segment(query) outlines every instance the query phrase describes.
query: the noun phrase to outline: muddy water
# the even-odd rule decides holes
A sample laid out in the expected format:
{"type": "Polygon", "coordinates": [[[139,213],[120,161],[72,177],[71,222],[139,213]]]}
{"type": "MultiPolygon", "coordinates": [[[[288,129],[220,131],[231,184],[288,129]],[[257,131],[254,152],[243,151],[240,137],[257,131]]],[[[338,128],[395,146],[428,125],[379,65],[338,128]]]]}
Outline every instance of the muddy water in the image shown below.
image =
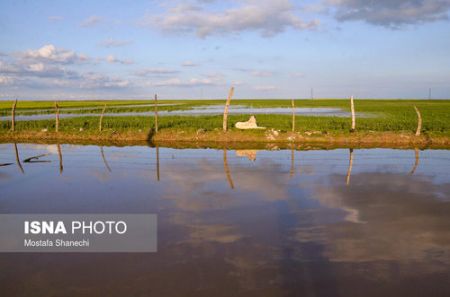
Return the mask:
{"type": "Polygon", "coordinates": [[[139,147],[105,147],[61,145],[17,145],[17,158],[14,144],[0,144],[0,213],[156,213],[158,217],[158,253],[148,254],[0,254],[0,293],[4,296],[450,296],[450,150],[391,150],[387,149],[311,151],[200,150],[139,147]],[[31,162],[23,162],[29,157],[44,155],[31,162]]]}

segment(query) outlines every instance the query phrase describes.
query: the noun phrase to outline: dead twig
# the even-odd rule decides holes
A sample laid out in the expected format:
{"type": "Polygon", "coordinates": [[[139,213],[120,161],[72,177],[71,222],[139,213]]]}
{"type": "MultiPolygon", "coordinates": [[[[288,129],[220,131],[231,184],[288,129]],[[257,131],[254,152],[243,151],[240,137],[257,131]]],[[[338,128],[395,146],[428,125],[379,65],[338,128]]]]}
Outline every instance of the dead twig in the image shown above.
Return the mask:
{"type": "Polygon", "coordinates": [[[24,159],[23,162],[26,163],[47,163],[52,162],[49,160],[40,160],[41,157],[44,157],[50,154],[43,154],[41,155],[34,156],[24,159]]]}

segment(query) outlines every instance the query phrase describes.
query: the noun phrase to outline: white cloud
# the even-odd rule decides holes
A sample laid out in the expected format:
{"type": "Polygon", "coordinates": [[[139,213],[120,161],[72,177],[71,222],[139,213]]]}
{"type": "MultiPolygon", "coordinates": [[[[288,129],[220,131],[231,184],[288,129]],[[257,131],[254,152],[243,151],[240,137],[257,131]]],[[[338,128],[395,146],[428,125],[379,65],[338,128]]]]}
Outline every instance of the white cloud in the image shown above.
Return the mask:
{"type": "Polygon", "coordinates": [[[204,86],[208,86],[217,85],[217,82],[212,79],[208,78],[192,78],[188,80],[184,80],[184,81],[179,78],[171,78],[166,80],[165,80],[154,83],[153,85],[159,87],[191,87],[204,86]]]}
{"type": "Polygon", "coordinates": [[[98,73],[93,72],[89,72],[82,75],[83,79],[80,84],[80,87],[85,88],[122,88],[129,87],[131,83],[127,80],[116,77],[112,77],[98,73]]]}
{"type": "Polygon", "coordinates": [[[49,21],[54,22],[62,21],[64,18],[61,16],[49,16],[48,19],[49,21]]]}
{"type": "MultiPolygon", "coordinates": [[[[47,45],[38,49],[21,52],[7,56],[5,61],[0,60],[0,84],[34,90],[39,89],[55,89],[60,88],[77,89],[81,88],[92,89],[107,89],[128,88],[132,85],[129,80],[121,78],[108,76],[100,73],[92,72],[85,73],[68,68],[70,66],[75,66],[86,61],[88,57],[78,54],[71,50],[59,49],[52,45],[47,45]]],[[[129,61],[117,59],[113,56],[109,56],[106,60],[112,63],[129,63],[129,61]]]]}
{"type": "Polygon", "coordinates": [[[290,0],[240,0],[235,7],[219,11],[208,10],[203,6],[199,6],[179,4],[170,8],[161,15],[148,15],[143,20],[141,24],[158,28],[165,32],[176,32],[181,33],[194,32],[201,38],[216,34],[220,34],[239,33],[245,31],[253,31],[260,32],[261,36],[268,37],[273,36],[288,29],[303,30],[316,28],[319,24],[318,20],[307,22],[303,20],[295,13],[296,9],[290,0]]]}
{"type": "Polygon", "coordinates": [[[273,91],[278,89],[278,88],[272,85],[264,85],[262,86],[255,86],[252,88],[256,91],[262,91],[260,92],[269,91],[273,91]]]}
{"type": "Polygon", "coordinates": [[[92,27],[96,25],[102,21],[102,17],[97,16],[93,15],[91,16],[90,16],[81,22],[80,26],[83,27],[92,27]]]}
{"type": "Polygon", "coordinates": [[[144,77],[149,76],[160,76],[174,74],[178,73],[179,71],[171,69],[165,68],[146,68],[137,71],[134,73],[135,75],[144,77]]]}
{"type": "Polygon", "coordinates": [[[259,77],[269,77],[273,76],[273,72],[269,71],[255,70],[250,72],[252,76],[259,77]]]}
{"type": "Polygon", "coordinates": [[[237,68],[236,71],[245,72],[243,73],[248,73],[252,76],[257,77],[269,77],[273,76],[274,73],[272,71],[264,70],[253,69],[243,68],[237,68]]]}
{"type": "Polygon", "coordinates": [[[48,44],[36,50],[28,50],[21,56],[25,59],[42,61],[55,63],[68,64],[83,62],[88,62],[88,57],[82,54],[78,54],[73,51],[62,49],[56,48],[53,44],[48,44]]]}
{"type": "Polygon", "coordinates": [[[378,25],[393,28],[397,28],[405,24],[417,24],[441,20],[448,20],[448,13],[450,9],[450,0],[380,0],[376,1],[362,0],[328,0],[328,2],[337,8],[336,14],[336,18],[341,21],[357,20],[361,20],[374,25],[378,25]]]}
{"type": "Polygon", "coordinates": [[[28,69],[33,72],[42,72],[44,69],[44,64],[42,63],[35,63],[37,64],[32,64],[28,65],[28,69]]]}
{"type": "Polygon", "coordinates": [[[112,55],[108,55],[105,60],[109,63],[112,64],[118,63],[117,64],[129,65],[135,63],[132,60],[128,59],[124,59],[124,60],[116,58],[116,57],[112,55]]]}
{"type": "Polygon", "coordinates": [[[301,78],[305,77],[305,74],[301,72],[291,72],[289,75],[290,77],[295,78],[301,78]]]}
{"type": "Polygon", "coordinates": [[[13,83],[14,82],[14,78],[8,76],[0,75],[0,85],[9,85],[13,83]]]}
{"type": "Polygon", "coordinates": [[[56,64],[56,65],[47,63],[32,61],[24,60],[20,60],[7,63],[0,61],[0,69],[1,73],[11,75],[9,76],[18,78],[31,77],[38,77],[42,78],[59,77],[63,78],[72,79],[78,77],[78,74],[74,71],[68,70],[60,65],[56,64]]]}
{"type": "Polygon", "coordinates": [[[116,47],[120,47],[128,45],[132,43],[132,41],[128,40],[116,40],[111,38],[107,38],[109,39],[104,40],[99,43],[99,45],[107,48],[116,47]]]}
{"type": "Polygon", "coordinates": [[[184,67],[195,67],[199,65],[193,62],[188,60],[188,61],[183,62],[182,65],[184,67]]]}

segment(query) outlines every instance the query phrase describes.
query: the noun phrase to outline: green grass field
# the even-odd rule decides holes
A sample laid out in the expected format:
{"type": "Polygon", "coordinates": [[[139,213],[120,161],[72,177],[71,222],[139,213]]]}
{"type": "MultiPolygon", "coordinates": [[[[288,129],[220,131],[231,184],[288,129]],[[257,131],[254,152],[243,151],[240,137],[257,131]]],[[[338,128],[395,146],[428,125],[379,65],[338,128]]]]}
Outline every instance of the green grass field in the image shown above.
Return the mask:
{"type": "MultiPolygon", "coordinates": [[[[357,131],[381,131],[385,132],[408,131],[415,131],[417,124],[417,117],[413,107],[415,105],[420,109],[423,119],[423,132],[432,135],[450,136],[450,100],[355,100],[356,111],[372,115],[372,117],[357,118],[357,131]]],[[[222,116],[165,116],[159,118],[159,129],[170,129],[188,131],[200,129],[211,131],[222,128],[222,116]]],[[[350,119],[339,117],[296,116],[296,130],[300,132],[305,131],[318,131],[330,133],[347,133],[350,129],[350,119]]],[[[65,108],[99,107],[91,112],[99,112],[104,104],[109,106],[108,112],[152,111],[154,107],[119,107],[126,105],[139,105],[152,103],[152,100],[119,100],[117,101],[63,101],[59,103],[63,113],[65,108]]],[[[153,125],[153,117],[135,116],[116,116],[114,117],[105,117],[103,126],[106,131],[115,131],[120,132],[127,131],[150,130],[153,125]]],[[[77,132],[81,127],[84,133],[98,132],[98,117],[83,116],[69,119],[61,119],[60,132],[77,132]]],[[[266,114],[256,116],[259,125],[284,131],[291,131],[292,119],[291,115],[274,115],[266,114]]],[[[160,106],[158,110],[168,110],[187,109],[201,105],[223,105],[225,100],[159,100],[159,104],[179,104],[172,106],[160,106]]],[[[349,111],[349,100],[336,99],[304,100],[295,100],[296,107],[336,107],[349,111]]],[[[233,100],[232,105],[243,105],[256,108],[261,107],[291,107],[291,100],[233,100]]],[[[46,128],[51,132],[55,125],[54,120],[40,120],[38,121],[17,121],[16,126],[17,131],[39,131],[46,128]]],[[[17,110],[31,112],[35,109],[52,109],[54,103],[46,101],[24,101],[18,103],[17,110]]],[[[12,102],[1,101],[0,106],[0,112],[4,115],[9,115],[12,102]]],[[[229,115],[229,124],[247,120],[250,115],[229,115]]],[[[10,128],[10,121],[0,121],[0,132],[7,132],[10,128]]]]}

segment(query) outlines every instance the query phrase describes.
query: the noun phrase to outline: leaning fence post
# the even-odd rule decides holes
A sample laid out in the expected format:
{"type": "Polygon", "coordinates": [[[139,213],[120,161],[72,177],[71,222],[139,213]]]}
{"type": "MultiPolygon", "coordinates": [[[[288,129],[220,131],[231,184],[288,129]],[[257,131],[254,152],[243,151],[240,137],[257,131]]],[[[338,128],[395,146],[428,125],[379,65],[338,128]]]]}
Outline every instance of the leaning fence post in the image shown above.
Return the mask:
{"type": "Polygon", "coordinates": [[[229,93],[225,106],[223,117],[223,131],[225,132],[227,131],[227,127],[228,111],[231,100],[234,93],[234,87],[231,87],[229,93]]]}
{"type": "Polygon", "coordinates": [[[59,106],[57,102],[55,100],[55,132],[59,132],[59,106]]]}
{"type": "Polygon", "coordinates": [[[295,132],[295,106],[294,99],[291,100],[292,110],[292,132],[295,132]]]}
{"type": "Polygon", "coordinates": [[[17,99],[14,100],[16,101],[14,101],[12,106],[11,123],[11,131],[15,131],[15,112],[17,103],[17,99]]]}
{"type": "Polygon", "coordinates": [[[158,131],[158,115],[157,98],[157,94],[155,94],[154,99],[154,119],[155,129],[155,133],[159,132],[158,131]]]}
{"type": "Polygon", "coordinates": [[[352,121],[351,128],[351,132],[354,132],[356,129],[356,121],[355,116],[354,99],[352,95],[350,99],[351,107],[351,111],[352,121]]]}
{"type": "Polygon", "coordinates": [[[417,130],[416,131],[415,136],[420,136],[421,131],[422,127],[422,119],[421,114],[419,110],[415,105],[414,108],[417,114],[418,120],[417,130]]]}
{"type": "Polygon", "coordinates": [[[106,104],[104,104],[104,107],[103,107],[99,122],[99,132],[102,132],[102,124],[104,115],[106,108],[106,104]]]}

